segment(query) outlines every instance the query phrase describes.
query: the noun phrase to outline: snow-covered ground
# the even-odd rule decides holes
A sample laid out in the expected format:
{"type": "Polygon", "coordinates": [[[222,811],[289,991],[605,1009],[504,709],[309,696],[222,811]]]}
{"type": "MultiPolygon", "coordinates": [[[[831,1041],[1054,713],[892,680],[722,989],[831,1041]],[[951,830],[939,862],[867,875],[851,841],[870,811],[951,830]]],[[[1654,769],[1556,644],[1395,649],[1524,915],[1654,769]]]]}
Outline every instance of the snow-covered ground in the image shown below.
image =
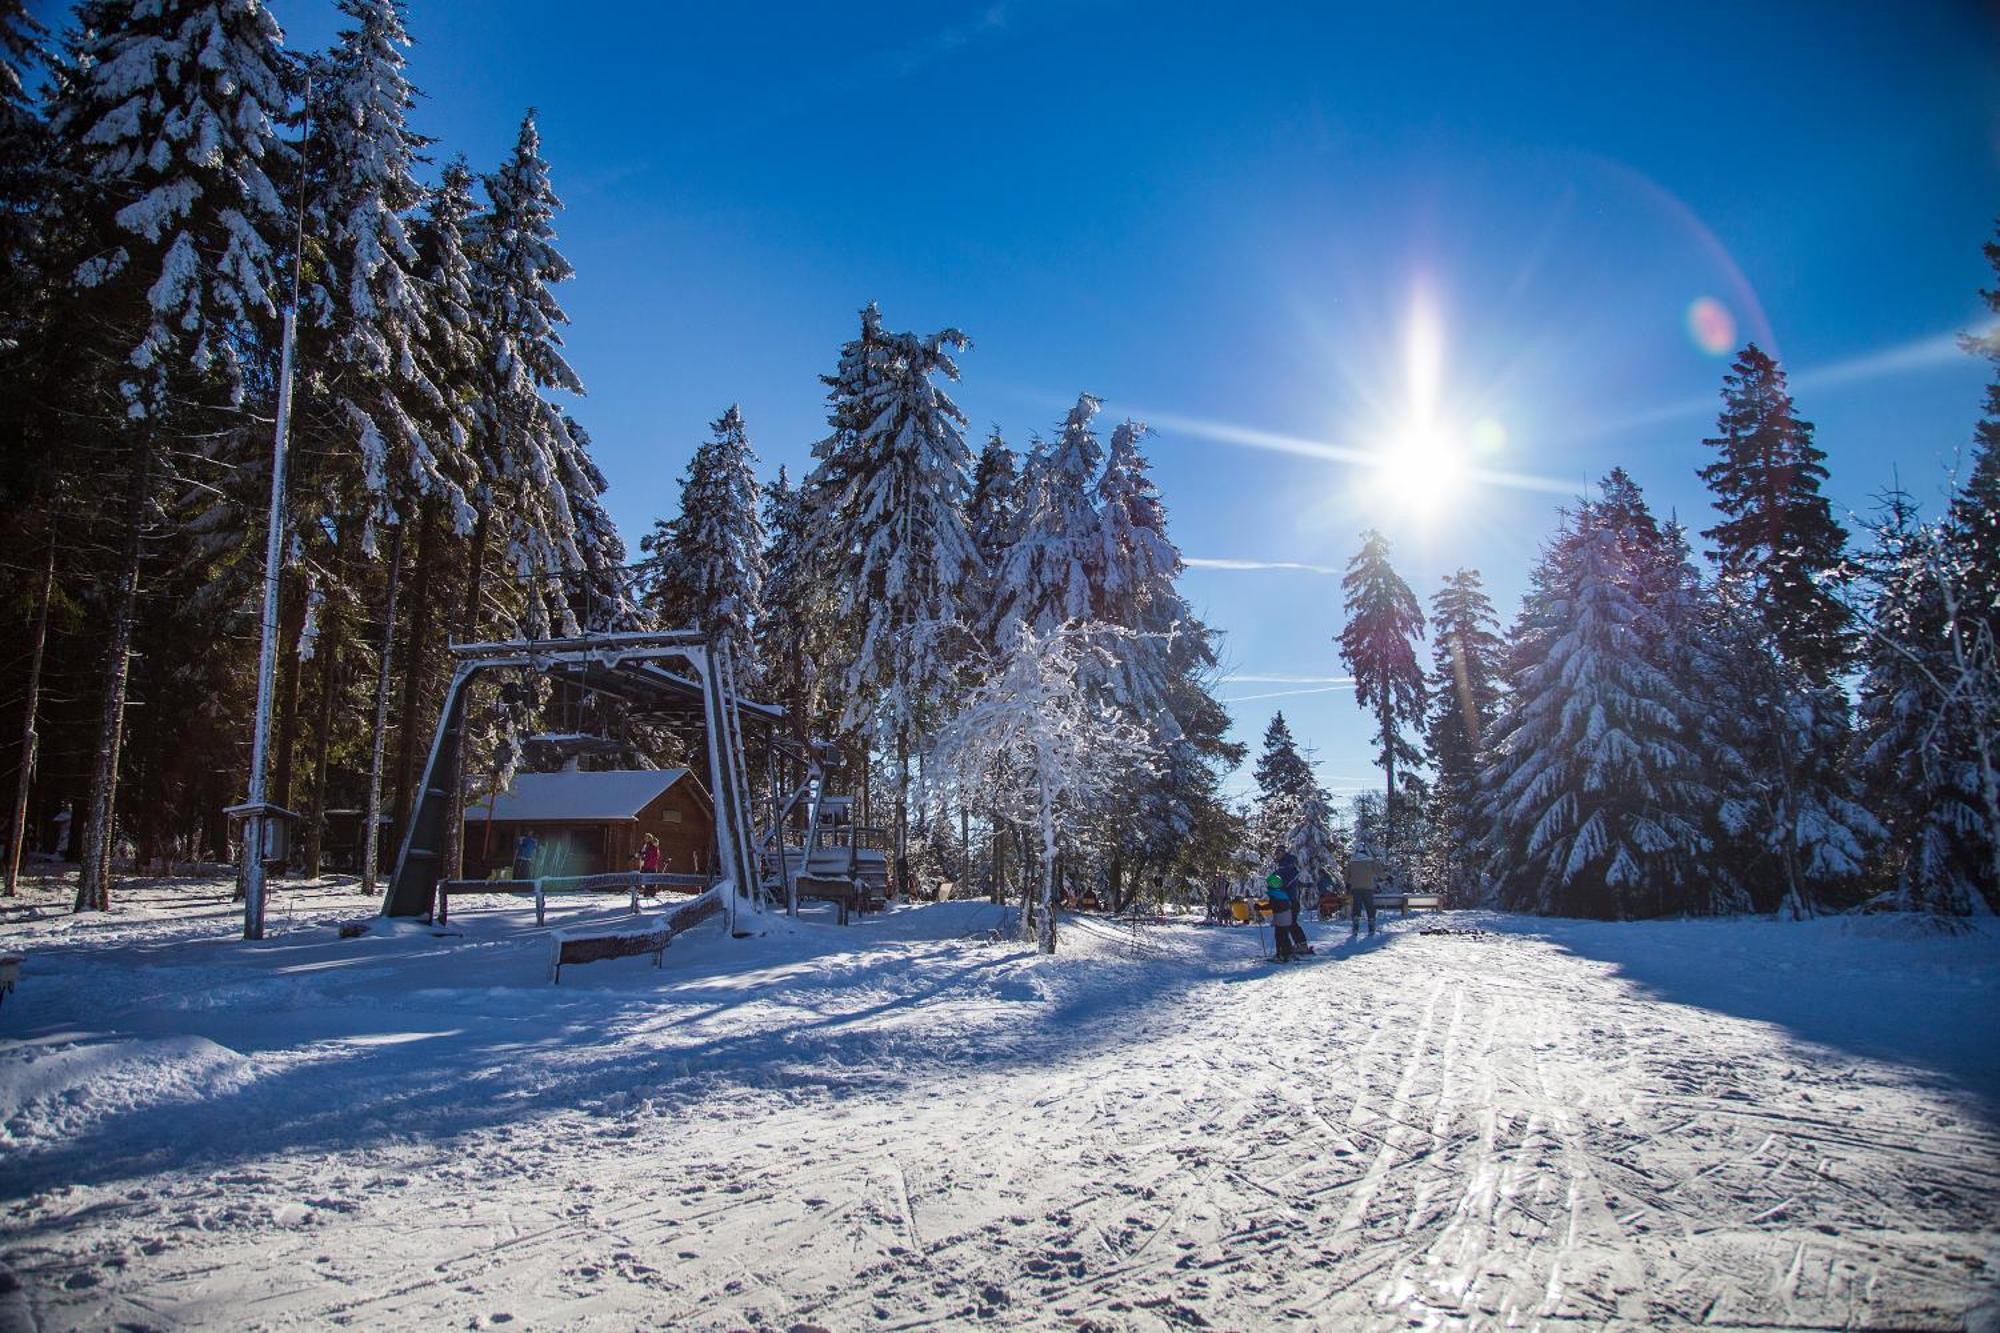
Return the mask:
{"type": "Polygon", "coordinates": [[[1940,938],[1874,922],[1589,924],[1460,914],[1393,922],[1383,936],[1283,971],[1261,963],[1252,930],[1072,921],[1052,962],[989,938],[999,909],[962,903],[900,910],[846,929],[812,920],[732,943],[708,926],[670,949],[663,971],[642,958],[580,967],[546,983],[547,940],[524,907],[469,904],[442,938],[420,929],[338,939],[372,904],[337,888],[281,889],[266,942],[240,943],[225,887],[202,881],[143,889],[109,918],[67,916],[65,885],[35,887],[0,934],[29,960],[0,1023],[0,1325],[899,1327],[940,1321],[1108,1327],[1623,1324],[1991,1327],[2000,1277],[2000,933],[1940,938]],[[1481,934],[1421,935],[1439,922],[1481,934]]]}

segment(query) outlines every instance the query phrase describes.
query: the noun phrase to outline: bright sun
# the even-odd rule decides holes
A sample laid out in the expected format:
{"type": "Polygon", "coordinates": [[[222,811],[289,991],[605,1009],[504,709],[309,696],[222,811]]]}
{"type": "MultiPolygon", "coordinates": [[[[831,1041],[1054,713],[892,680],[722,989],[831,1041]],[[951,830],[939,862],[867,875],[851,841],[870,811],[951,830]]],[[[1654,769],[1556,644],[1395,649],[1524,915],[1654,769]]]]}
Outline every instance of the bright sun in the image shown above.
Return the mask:
{"type": "Polygon", "coordinates": [[[1467,461],[1453,431],[1433,422],[1409,427],[1379,448],[1376,483],[1383,495],[1408,508],[1427,513],[1438,511],[1462,487],[1467,475],[1467,461]]]}
{"type": "Polygon", "coordinates": [[[1374,486],[1382,500],[1428,515],[1442,509],[1468,478],[1470,470],[1465,433],[1444,419],[1439,412],[1444,363],[1444,341],[1439,319],[1428,292],[1420,287],[1413,300],[1404,339],[1404,370],[1407,404],[1403,422],[1380,437],[1374,452],[1374,486]]]}

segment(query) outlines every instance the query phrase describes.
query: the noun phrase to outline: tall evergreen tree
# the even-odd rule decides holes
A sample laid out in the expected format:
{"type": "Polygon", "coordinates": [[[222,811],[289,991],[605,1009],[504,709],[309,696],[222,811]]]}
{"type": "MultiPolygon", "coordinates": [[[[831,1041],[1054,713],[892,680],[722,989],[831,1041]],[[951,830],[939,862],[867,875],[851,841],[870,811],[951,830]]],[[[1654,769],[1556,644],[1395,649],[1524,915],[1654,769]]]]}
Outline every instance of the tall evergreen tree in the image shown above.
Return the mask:
{"type": "Polygon", "coordinates": [[[245,349],[258,346],[273,317],[274,247],[284,213],[265,166],[280,152],[274,128],[288,101],[276,23],[257,0],[165,0],[140,5],[97,0],[83,9],[53,110],[52,142],[58,146],[64,241],[75,248],[58,319],[71,337],[87,341],[88,382],[68,385],[74,407],[97,416],[117,450],[95,474],[125,492],[114,539],[120,550],[101,620],[106,626],[96,756],[85,813],[78,908],[106,907],[118,775],[141,579],[184,453],[174,446],[192,439],[204,442],[187,456],[213,456],[241,439],[240,407],[246,393],[245,349]]]}
{"type": "Polygon", "coordinates": [[[1322,795],[1309,762],[1304,758],[1281,711],[1276,711],[1263,736],[1262,747],[1253,771],[1257,793],[1252,837],[1258,842],[1254,850],[1260,856],[1268,854],[1274,845],[1288,840],[1297,827],[1308,804],[1322,795]]]}
{"type": "Polygon", "coordinates": [[[1084,622],[1093,618],[1102,552],[1100,516],[1092,494],[1103,460],[1103,450],[1092,425],[1100,400],[1083,393],[1066,417],[1057,439],[1052,444],[1036,440],[1023,471],[1016,537],[1003,558],[997,579],[996,624],[1020,620],[1044,634],[1067,622],[1084,622]]]}
{"type": "Polygon", "coordinates": [[[658,624],[699,626],[715,643],[728,645],[736,661],[739,680],[746,688],[762,680],[754,633],[763,616],[762,595],[765,579],[764,526],[759,510],[760,490],[753,471],[755,458],[739,408],[733,404],[711,426],[712,438],[694,451],[682,480],[678,517],[659,521],[640,545],[650,555],[640,571],[648,586],[647,603],[658,624]]]}
{"type": "Polygon", "coordinates": [[[562,476],[561,456],[568,438],[561,410],[543,395],[552,391],[581,395],[584,387],[564,356],[560,327],[569,321],[551,289],[573,275],[573,268],[555,247],[554,217],[562,206],[552,187],[533,110],[523,120],[513,153],[485,182],[490,208],[474,220],[470,238],[474,327],[481,341],[476,360],[483,378],[474,395],[479,442],[492,492],[492,513],[504,523],[505,567],[525,583],[522,625],[507,629],[539,634],[563,627],[567,609],[551,597],[565,575],[584,566],[562,476]]]}
{"type": "Polygon", "coordinates": [[[1364,532],[1362,550],[1351,560],[1343,582],[1348,620],[1339,637],[1341,659],[1354,675],[1357,703],[1373,713],[1376,725],[1377,763],[1385,769],[1385,826],[1390,841],[1395,837],[1399,764],[1408,776],[1421,755],[1403,733],[1404,728],[1422,722],[1425,684],[1416,646],[1424,631],[1425,619],[1414,593],[1390,564],[1388,540],[1377,530],[1364,532]]]}
{"type": "Polygon", "coordinates": [[[1586,505],[1543,557],[1516,638],[1510,665],[1511,689],[1480,779],[1487,795],[1487,867],[1507,905],[1542,912],[1607,917],[1654,915],[1689,907],[1708,842],[1700,819],[1715,797],[1702,783],[1698,755],[1683,742],[1685,706],[1656,660],[1657,640],[1638,590],[1645,582],[1646,543],[1618,513],[1586,505]]]}
{"type": "Polygon", "coordinates": [[[894,757],[896,776],[896,844],[899,877],[907,863],[910,757],[914,745],[954,683],[955,661],[962,651],[966,607],[960,594],[980,567],[964,511],[971,457],[963,437],[964,415],[934,380],[959,378],[953,354],[969,344],[956,328],[929,335],[885,332],[873,304],[864,310],[862,336],[847,348],[830,386],[832,434],[814,448],[818,466],[809,484],[817,506],[814,551],[821,574],[841,590],[842,612],[855,625],[856,647],[846,683],[844,726],[872,737],[894,757]]]}
{"type": "Polygon", "coordinates": [[[1432,795],[1449,896],[1457,903],[1470,903],[1478,898],[1474,856],[1479,801],[1478,772],[1499,713],[1503,647],[1495,615],[1477,570],[1461,569],[1449,576],[1432,601],[1433,658],[1426,729],[1426,757],[1434,776],[1432,795]]]}
{"type": "Polygon", "coordinates": [[[1845,611],[1828,583],[1842,565],[1846,536],[1818,487],[1827,476],[1823,452],[1813,443],[1813,426],[1797,416],[1782,369],[1753,343],[1745,347],[1725,379],[1717,435],[1703,441],[1721,456],[1699,471],[1725,521],[1705,531],[1725,584],[1741,585],[1740,600],[1755,610],[1781,654],[1821,684],[1839,670],[1851,649],[1845,611]]]}
{"type": "Polygon", "coordinates": [[[16,349],[27,328],[24,321],[42,276],[43,249],[40,241],[48,184],[46,127],[26,85],[44,59],[44,30],[26,11],[21,0],[0,0],[0,357],[16,349]]]}

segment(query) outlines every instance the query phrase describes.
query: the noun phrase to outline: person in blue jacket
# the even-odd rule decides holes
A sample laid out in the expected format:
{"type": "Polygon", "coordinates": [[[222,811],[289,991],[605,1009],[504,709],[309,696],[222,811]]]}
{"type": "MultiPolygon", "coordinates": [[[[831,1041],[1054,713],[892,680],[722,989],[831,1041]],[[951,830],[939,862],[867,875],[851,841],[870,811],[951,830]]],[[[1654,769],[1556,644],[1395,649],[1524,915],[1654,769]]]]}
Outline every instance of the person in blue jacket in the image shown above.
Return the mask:
{"type": "Polygon", "coordinates": [[[1278,850],[1274,871],[1267,881],[1267,896],[1271,899],[1273,913],[1272,920],[1278,962],[1288,962],[1298,955],[1313,953],[1299,918],[1303,886],[1301,873],[1296,858],[1290,850],[1281,846],[1278,850]]]}

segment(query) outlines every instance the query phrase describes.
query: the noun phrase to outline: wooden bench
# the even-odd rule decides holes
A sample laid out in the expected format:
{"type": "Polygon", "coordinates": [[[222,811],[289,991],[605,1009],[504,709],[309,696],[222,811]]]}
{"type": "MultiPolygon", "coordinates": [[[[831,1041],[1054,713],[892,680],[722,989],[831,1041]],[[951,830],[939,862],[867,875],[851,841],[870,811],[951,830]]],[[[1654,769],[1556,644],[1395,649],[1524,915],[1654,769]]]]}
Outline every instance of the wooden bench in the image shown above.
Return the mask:
{"type": "Polygon", "coordinates": [[[550,971],[551,984],[559,984],[562,966],[651,954],[655,968],[662,965],[664,952],[674,937],[724,910],[721,894],[734,889],[725,883],[709,890],[698,898],[675,909],[664,918],[627,926],[595,926],[551,931],[552,949],[550,971]]]}

